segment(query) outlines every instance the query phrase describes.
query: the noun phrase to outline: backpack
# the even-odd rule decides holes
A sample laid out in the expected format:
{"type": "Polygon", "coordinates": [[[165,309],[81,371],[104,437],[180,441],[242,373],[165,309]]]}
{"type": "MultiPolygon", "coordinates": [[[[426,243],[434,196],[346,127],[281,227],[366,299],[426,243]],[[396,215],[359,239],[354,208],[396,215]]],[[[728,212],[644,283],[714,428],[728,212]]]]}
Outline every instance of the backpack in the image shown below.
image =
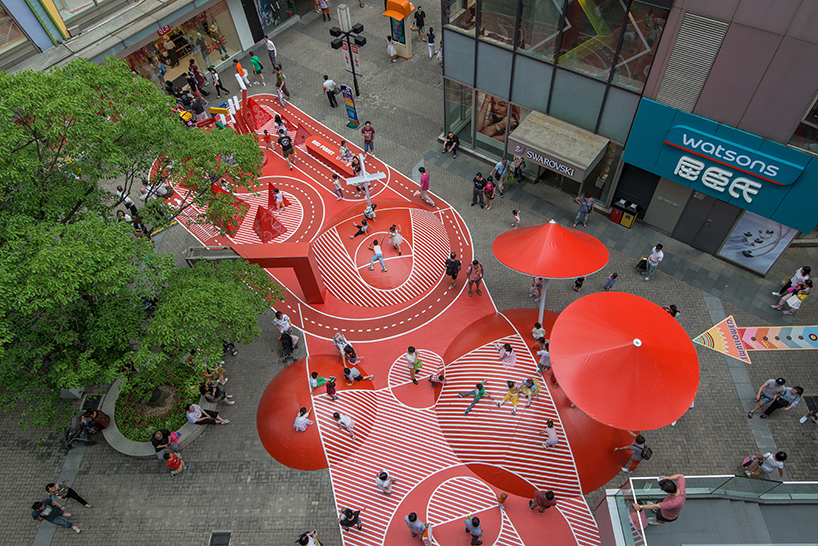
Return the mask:
{"type": "Polygon", "coordinates": [[[645,460],[649,460],[652,456],[653,452],[651,448],[647,446],[645,446],[642,451],[642,459],[645,460]]]}

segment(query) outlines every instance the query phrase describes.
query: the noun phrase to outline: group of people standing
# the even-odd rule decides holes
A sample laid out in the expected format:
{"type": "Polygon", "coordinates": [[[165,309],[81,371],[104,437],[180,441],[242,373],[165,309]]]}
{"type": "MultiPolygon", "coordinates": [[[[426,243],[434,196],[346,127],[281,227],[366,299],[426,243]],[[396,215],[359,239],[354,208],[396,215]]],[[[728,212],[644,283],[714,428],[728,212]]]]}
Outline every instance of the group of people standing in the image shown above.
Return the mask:
{"type": "Polygon", "coordinates": [[[47,521],[55,525],[71,529],[78,533],[82,532],[80,528],[67,519],[72,516],[66,509],[67,499],[71,499],[75,501],[86,508],[90,508],[93,506],[85,500],[69,485],[69,481],[66,480],[59,483],[50,483],[45,486],[48,496],[43,500],[33,503],[31,517],[36,521],[47,521]]]}

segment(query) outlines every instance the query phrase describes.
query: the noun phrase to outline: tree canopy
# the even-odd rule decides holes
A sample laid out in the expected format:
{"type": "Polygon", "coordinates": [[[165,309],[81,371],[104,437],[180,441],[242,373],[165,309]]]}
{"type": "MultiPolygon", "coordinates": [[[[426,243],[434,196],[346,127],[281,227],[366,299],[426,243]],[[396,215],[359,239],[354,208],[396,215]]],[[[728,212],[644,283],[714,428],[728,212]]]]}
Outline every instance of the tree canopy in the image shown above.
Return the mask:
{"type": "Polygon", "coordinates": [[[150,239],[135,237],[133,227],[116,219],[115,210],[123,198],[108,190],[119,184],[135,198],[141,185],[183,180],[181,207],[170,209],[158,198],[140,212],[155,228],[167,225],[181,210],[194,204],[209,213],[197,221],[215,221],[223,211],[235,216],[236,211],[210,190],[213,181],[225,178],[235,188],[249,188],[257,183],[262,155],[253,135],[239,135],[230,129],[206,131],[185,128],[172,110],[176,101],[160,92],[148,81],[134,77],[125,63],[112,57],[99,66],[81,59],[47,72],[0,73],[0,358],[0,405],[22,411],[24,426],[61,425],[71,417],[59,399],[60,389],[106,384],[127,371],[134,374],[197,347],[202,355],[220,355],[222,339],[246,343],[259,334],[257,318],[264,308],[282,297],[281,289],[260,268],[242,262],[177,269],[169,255],[157,255],[150,239]],[[146,304],[157,304],[153,314],[146,313],[146,304]]]}

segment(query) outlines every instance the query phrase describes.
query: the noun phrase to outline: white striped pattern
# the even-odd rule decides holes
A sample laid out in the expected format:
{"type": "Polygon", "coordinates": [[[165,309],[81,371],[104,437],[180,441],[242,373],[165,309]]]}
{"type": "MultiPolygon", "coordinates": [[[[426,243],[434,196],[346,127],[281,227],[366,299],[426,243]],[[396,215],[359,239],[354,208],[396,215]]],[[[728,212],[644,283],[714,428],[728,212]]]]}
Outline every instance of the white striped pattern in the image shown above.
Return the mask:
{"type": "Polygon", "coordinates": [[[376,288],[365,282],[345,247],[336,228],[329,229],[314,241],[313,249],[324,281],[325,287],[341,300],[350,304],[368,307],[380,307],[401,304],[412,300],[428,292],[440,279],[445,271],[443,265],[450,251],[448,236],[442,223],[433,213],[421,210],[411,209],[411,231],[413,254],[413,269],[407,281],[394,289],[386,290],[376,288]]]}

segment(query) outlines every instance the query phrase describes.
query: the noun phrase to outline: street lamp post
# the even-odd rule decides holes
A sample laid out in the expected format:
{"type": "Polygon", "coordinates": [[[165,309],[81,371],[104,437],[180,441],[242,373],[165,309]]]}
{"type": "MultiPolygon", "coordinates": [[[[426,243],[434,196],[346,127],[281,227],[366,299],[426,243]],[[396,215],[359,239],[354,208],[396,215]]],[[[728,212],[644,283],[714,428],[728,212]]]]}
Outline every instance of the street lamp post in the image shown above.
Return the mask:
{"type": "MultiPolygon", "coordinates": [[[[343,48],[343,38],[345,38],[349,52],[350,58],[352,58],[352,53],[351,42],[354,41],[355,45],[360,47],[366,44],[366,38],[358,35],[364,31],[363,24],[357,23],[348,31],[344,31],[337,27],[332,27],[329,31],[331,35],[336,38],[331,42],[331,47],[336,50],[343,48]]],[[[360,96],[354,61],[353,59],[352,66],[352,70],[355,96],[360,96]]]]}

